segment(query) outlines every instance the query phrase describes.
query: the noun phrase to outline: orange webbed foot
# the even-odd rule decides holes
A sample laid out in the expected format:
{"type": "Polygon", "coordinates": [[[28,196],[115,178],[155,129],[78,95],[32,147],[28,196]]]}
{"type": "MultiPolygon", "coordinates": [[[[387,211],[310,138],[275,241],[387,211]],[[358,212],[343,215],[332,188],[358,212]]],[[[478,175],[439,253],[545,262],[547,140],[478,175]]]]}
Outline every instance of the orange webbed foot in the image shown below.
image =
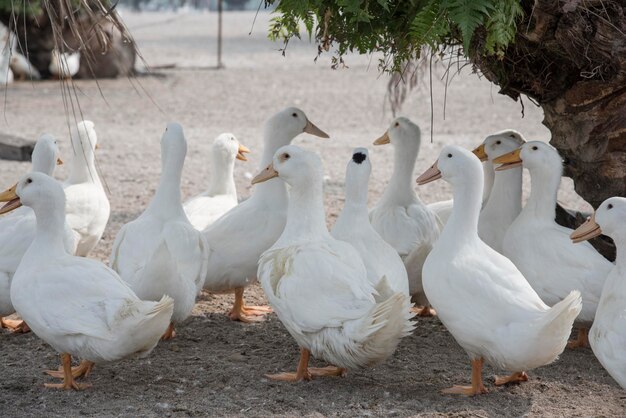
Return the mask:
{"type": "Polygon", "coordinates": [[[14,333],[25,333],[30,332],[30,329],[26,322],[22,320],[17,320],[4,318],[0,318],[0,328],[6,328],[14,333]]]}
{"type": "Polygon", "coordinates": [[[515,384],[523,382],[528,381],[528,376],[526,372],[516,372],[506,377],[495,377],[494,385],[499,386],[509,384],[515,384]]]}
{"type": "Polygon", "coordinates": [[[472,386],[466,386],[456,385],[450,388],[442,390],[442,394],[452,394],[468,396],[473,396],[488,393],[488,390],[482,385],[476,387],[472,386]]]}

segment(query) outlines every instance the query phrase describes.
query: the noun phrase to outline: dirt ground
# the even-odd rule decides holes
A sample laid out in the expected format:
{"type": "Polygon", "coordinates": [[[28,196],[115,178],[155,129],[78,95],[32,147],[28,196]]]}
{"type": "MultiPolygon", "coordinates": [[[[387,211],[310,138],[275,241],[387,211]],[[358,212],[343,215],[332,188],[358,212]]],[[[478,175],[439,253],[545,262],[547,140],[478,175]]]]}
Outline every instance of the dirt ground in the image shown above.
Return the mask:
{"type": "MultiPolygon", "coordinates": [[[[485,369],[490,394],[472,399],[440,395],[441,389],[470,380],[469,360],[437,319],[419,319],[415,332],[403,342],[391,360],[378,368],[348,373],[346,378],[287,384],[268,381],[263,374],[296,368],[298,348],[274,314],[263,324],[249,325],[230,322],[225,316],[233,297],[229,295],[205,295],[198,303],[193,317],[178,329],[176,340],[161,343],[147,359],[99,365],[87,380],[94,386],[80,393],[45,390],[42,384],[51,380],[42,371],[57,366],[57,354],[33,334],[15,335],[0,331],[0,417],[37,416],[301,416],[623,416],[626,409],[626,394],[605,372],[590,349],[566,350],[556,363],[531,372],[529,383],[498,389],[490,383],[495,370],[485,369]]],[[[294,142],[320,153],[325,164],[328,224],[333,223],[343,203],[343,177],[352,147],[368,145],[384,131],[392,118],[384,103],[387,78],[377,74],[377,57],[348,57],[348,69],[330,70],[328,56],[314,62],[316,48],[307,42],[293,42],[284,58],[265,37],[269,15],[260,14],[251,34],[253,12],[225,14],[224,70],[209,69],[215,62],[215,15],[154,13],[124,16],[150,65],[177,64],[177,69],[160,71],[161,76],[99,81],[104,99],[93,81],[75,82],[83,118],[94,120],[101,147],[98,152],[99,169],[107,184],[112,211],[107,231],[92,256],[106,262],[118,228],[141,212],[153,194],[160,173],[159,138],[168,120],[182,122],[190,146],[182,185],[185,198],[200,192],[207,184],[207,153],[214,136],[229,130],[253,151],[247,163],[236,163],[236,180],[241,199],[250,195],[249,179],[256,171],[261,152],[261,125],[268,116],[288,105],[300,106],[312,121],[332,136],[326,141],[303,135],[294,142]]],[[[464,70],[448,87],[445,121],[443,117],[444,91],[440,68],[433,75],[434,116],[433,139],[430,143],[430,105],[426,78],[405,104],[403,113],[419,123],[424,133],[416,174],[428,168],[444,145],[452,143],[474,148],[487,134],[506,128],[516,128],[530,139],[549,140],[549,132],[541,125],[542,111],[526,101],[524,118],[519,104],[497,94],[497,87],[464,70]]],[[[42,132],[57,134],[64,159],[71,155],[66,116],[58,82],[14,83],[6,91],[2,131],[34,139],[42,132]]],[[[378,199],[392,171],[391,146],[371,148],[374,168],[370,184],[370,202],[378,199]]],[[[9,186],[29,169],[29,163],[0,162],[0,187],[9,186]]],[[[449,187],[437,181],[417,190],[425,202],[449,198],[449,187]]],[[[558,198],[570,207],[589,209],[573,192],[571,183],[565,178],[558,198]]],[[[256,285],[246,292],[248,301],[259,304],[266,300],[256,285]]],[[[56,177],[65,178],[67,167],[60,166],[56,177]]]]}

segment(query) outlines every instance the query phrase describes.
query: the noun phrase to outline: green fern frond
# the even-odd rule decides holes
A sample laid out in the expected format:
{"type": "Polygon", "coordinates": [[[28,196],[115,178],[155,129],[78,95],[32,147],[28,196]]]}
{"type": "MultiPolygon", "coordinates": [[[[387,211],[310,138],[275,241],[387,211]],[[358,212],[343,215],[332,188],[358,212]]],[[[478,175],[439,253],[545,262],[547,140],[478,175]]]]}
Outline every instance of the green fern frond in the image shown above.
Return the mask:
{"type": "Polygon", "coordinates": [[[517,28],[517,20],[523,16],[523,10],[518,0],[507,0],[496,3],[495,9],[488,19],[485,25],[487,32],[485,47],[486,52],[490,55],[497,54],[501,59],[507,46],[514,41],[517,28]]]}
{"type": "Polygon", "coordinates": [[[444,0],[442,7],[446,9],[450,20],[458,26],[461,32],[464,50],[468,53],[472,38],[475,30],[483,24],[490,13],[494,8],[494,2],[487,0],[444,0]]]}

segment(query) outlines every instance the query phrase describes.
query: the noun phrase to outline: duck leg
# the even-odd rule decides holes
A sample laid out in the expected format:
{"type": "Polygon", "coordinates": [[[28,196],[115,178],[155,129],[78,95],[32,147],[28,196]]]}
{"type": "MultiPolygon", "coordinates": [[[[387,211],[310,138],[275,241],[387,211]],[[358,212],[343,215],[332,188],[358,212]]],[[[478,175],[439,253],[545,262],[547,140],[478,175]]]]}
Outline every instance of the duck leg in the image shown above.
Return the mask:
{"type": "Polygon", "coordinates": [[[161,340],[168,340],[173,339],[176,335],[176,334],[173,321],[172,323],[171,321],[170,324],[164,334],[162,335],[161,340]]]}
{"type": "Polygon", "coordinates": [[[304,380],[311,381],[313,377],[308,368],[308,364],[310,356],[310,351],[301,347],[300,353],[300,357],[296,373],[290,372],[286,372],[270,375],[266,375],[267,378],[278,381],[296,382],[304,380]]]}
{"type": "Polygon", "coordinates": [[[72,373],[71,360],[71,355],[68,353],[62,353],[61,356],[63,371],[63,383],[55,384],[46,383],[44,386],[48,388],[53,388],[57,389],[70,390],[72,389],[77,390],[81,390],[91,386],[90,384],[80,384],[76,382],[72,373]]]}
{"type": "Polygon", "coordinates": [[[495,377],[495,385],[497,386],[509,384],[514,383],[519,383],[523,382],[528,381],[528,376],[526,372],[514,372],[516,373],[512,373],[510,376],[504,377],[495,377]]]}
{"type": "Polygon", "coordinates": [[[30,329],[26,323],[22,320],[15,320],[4,318],[0,318],[0,328],[6,328],[15,333],[26,333],[30,331],[30,329]]]}
{"type": "Polygon", "coordinates": [[[290,372],[285,372],[272,375],[267,375],[265,376],[272,380],[294,382],[305,380],[309,381],[317,377],[322,377],[333,376],[344,377],[347,373],[347,369],[334,366],[328,366],[321,368],[309,368],[308,365],[310,357],[310,351],[301,347],[300,359],[296,373],[290,372]]]}
{"type": "Polygon", "coordinates": [[[240,287],[235,289],[235,299],[233,307],[228,315],[230,319],[248,323],[257,322],[261,322],[265,320],[263,316],[272,312],[271,308],[259,306],[246,306],[243,298],[244,288],[240,287]]]}
{"type": "MultiPolygon", "coordinates": [[[[71,373],[74,378],[82,377],[84,376],[88,376],[95,365],[95,363],[87,360],[82,360],[78,366],[71,368],[71,373]]],[[[61,365],[58,370],[48,370],[44,372],[53,377],[60,378],[64,378],[64,367],[65,366],[61,365]]]]}
{"type": "Polygon", "coordinates": [[[412,307],[410,311],[416,314],[416,316],[423,317],[432,317],[436,316],[436,311],[431,307],[427,305],[420,307],[412,307]]]}
{"type": "Polygon", "coordinates": [[[447,394],[459,394],[467,396],[473,396],[486,393],[489,391],[484,387],[482,379],[482,369],[484,362],[483,358],[471,360],[472,368],[472,382],[471,386],[462,386],[456,385],[448,389],[443,390],[442,393],[447,394]]]}
{"type": "Polygon", "coordinates": [[[589,347],[588,334],[589,329],[587,328],[579,328],[578,331],[578,335],[576,340],[572,340],[568,342],[567,347],[571,349],[586,347],[589,347]]]}

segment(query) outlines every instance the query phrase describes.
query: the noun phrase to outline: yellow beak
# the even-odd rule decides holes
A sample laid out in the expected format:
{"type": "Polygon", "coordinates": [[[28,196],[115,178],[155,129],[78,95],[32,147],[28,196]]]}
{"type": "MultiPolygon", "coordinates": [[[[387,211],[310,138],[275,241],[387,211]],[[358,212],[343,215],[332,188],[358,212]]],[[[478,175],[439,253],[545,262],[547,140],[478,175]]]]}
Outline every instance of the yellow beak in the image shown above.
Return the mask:
{"type": "Polygon", "coordinates": [[[388,144],[391,142],[390,139],[388,132],[385,132],[384,134],[373,142],[373,145],[381,145],[388,144]]]}
{"type": "Polygon", "coordinates": [[[0,202],[8,202],[0,208],[0,214],[6,213],[16,209],[22,206],[21,202],[19,198],[16,194],[17,183],[10,188],[1,193],[0,194],[0,202]]]}
{"type": "Polygon", "coordinates": [[[270,164],[260,173],[252,179],[251,184],[255,184],[264,182],[273,178],[278,177],[279,173],[274,169],[273,164],[270,164]]]}
{"type": "Polygon", "coordinates": [[[59,165],[63,165],[64,163],[62,159],[61,158],[57,158],[56,164],[59,165]]]}
{"type": "Polygon", "coordinates": [[[481,161],[487,161],[488,159],[488,157],[485,151],[485,146],[486,145],[482,144],[480,146],[476,148],[472,151],[480,160],[481,161]]]}
{"type": "Polygon", "coordinates": [[[251,151],[245,146],[241,144],[239,144],[238,152],[236,156],[236,157],[238,160],[247,161],[247,159],[244,154],[245,153],[250,153],[251,151]]]}
{"type": "Polygon", "coordinates": [[[520,155],[521,153],[521,147],[511,152],[500,156],[494,159],[493,162],[495,164],[502,164],[494,170],[499,171],[515,168],[522,165],[522,160],[520,155]]]}
{"type": "Polygon", "coordinates": [[[570,238],[574,243],[577,243],[585,241],[601,235],[602,233],[601,227],[596,223],[595,218],[595,213],[591,216],[581,225],[574,231],[571,233],[570,238]]]}
{"type": "Polygon", "coordinates": [[[323,138],[329,138],[329,135],[327,134],[307,119],[307,122],[305,127],[302,132],[310,133],[309,134],[323,138]]]}
{"type": "Polygon", "coordinates": [[[418,177],[416,181],[418,185],[423,185],[439,179],[441,178],[442,174],[438,168],[436,161],[433,165],[422,174],[418,177]]]}

